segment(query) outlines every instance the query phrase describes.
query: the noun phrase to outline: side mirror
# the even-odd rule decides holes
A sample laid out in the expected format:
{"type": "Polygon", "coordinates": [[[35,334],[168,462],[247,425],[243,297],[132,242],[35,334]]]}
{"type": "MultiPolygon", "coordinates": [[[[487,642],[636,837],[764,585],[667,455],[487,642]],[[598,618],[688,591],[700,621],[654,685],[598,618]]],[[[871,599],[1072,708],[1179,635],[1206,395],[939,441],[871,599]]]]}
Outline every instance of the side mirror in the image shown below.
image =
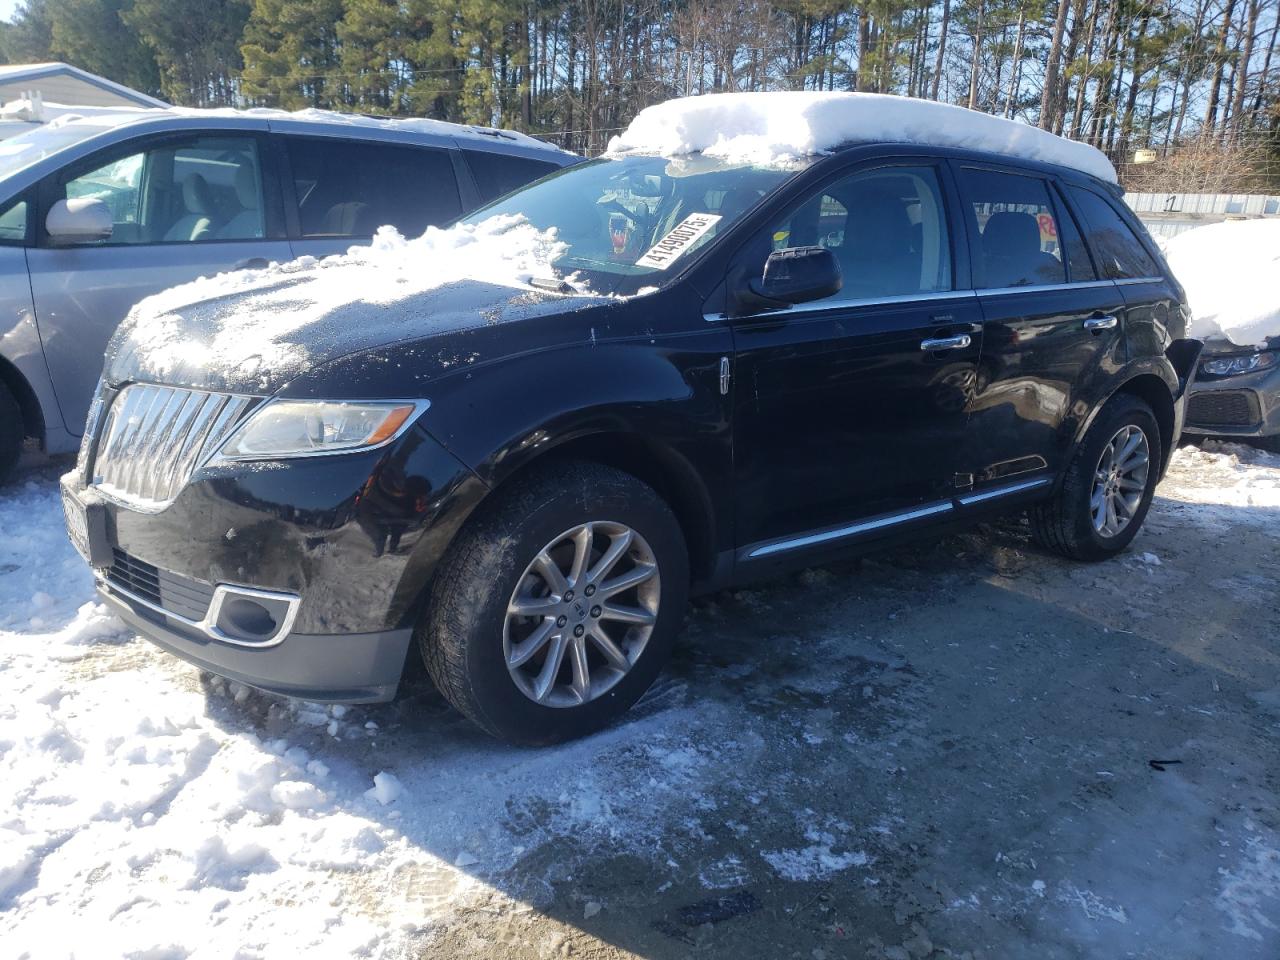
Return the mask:
{"type": "Polygon", "coordinates": [[[765,299],[787,304],[795,304],[821,299],[839,292],[843,284],[841,269],[833,253],[828,249],[818,246],[806,246],[780,249],[771,253],[766,262],[762,277],[750,284],[752,293],[765,299]]]}
{"type": "Polygon", "coordinates": [[[50,209],[46,219],[46,232],[55,243],[70,244],[92,242],[110,238],[113,230],[112,215],[107,205],[99,199],[83,198],[58,200],[50,209]]]}

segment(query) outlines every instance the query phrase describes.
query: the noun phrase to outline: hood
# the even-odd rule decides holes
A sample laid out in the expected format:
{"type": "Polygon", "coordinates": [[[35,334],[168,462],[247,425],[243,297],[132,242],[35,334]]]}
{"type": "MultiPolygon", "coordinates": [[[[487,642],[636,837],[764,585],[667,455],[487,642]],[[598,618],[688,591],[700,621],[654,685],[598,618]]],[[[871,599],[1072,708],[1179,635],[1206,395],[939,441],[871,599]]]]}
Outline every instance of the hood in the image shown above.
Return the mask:
{"type": "Polygon", "coordinates": [[[527,285],[531,276],[553,277],[550,263],[563,247],[549,234],[511,217],[428,232],[411,242],[385,227],[369,248],[353,248],[347,255],[322,261],[306,258],[262,270],[207,277],[140,302],[117,332],[107,351],[105,377],[112,384],[135,380],[228,392],[270,395],[294,378],[342,357],[385,346],[438,338],[463,330],[570,311],[604,299],[586,294],[566,296],[537,290],[527,285]]]}

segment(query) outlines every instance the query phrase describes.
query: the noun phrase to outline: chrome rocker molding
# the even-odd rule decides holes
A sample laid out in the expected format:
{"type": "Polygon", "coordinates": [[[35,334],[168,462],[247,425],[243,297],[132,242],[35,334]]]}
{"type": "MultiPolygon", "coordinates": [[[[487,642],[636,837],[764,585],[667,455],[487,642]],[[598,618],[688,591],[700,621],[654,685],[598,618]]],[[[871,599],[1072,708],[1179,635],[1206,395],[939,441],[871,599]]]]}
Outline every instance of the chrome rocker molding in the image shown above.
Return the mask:
{"type": "Polygon", "coordinates": [[[956,497],[950,501],[939,501],[904,511],[882,515],[844,526],[773,541],[747,548],[741,554],[742,559],[755,560],[780,553],[851,537],[860,534],[950,512],[957,507],[966,507],[1048,486],[1053,482],[1051,477],[1042,476],[956,497]]]}
{"type": "Polygon", "coordinates": [[[259,649],[277,646],[287,638],[295,622],[301,598],[293,594],[222,584],[216,586],[208,609],[203,620],[196,621],[172,612],[108,581],[99,578],[97,582],[98,589],[108,595],[129,601],[205,634],[211,639],[236,646],[259,649]],[[286,606],[285,616],[275,632],[262,641],[247,641],[232,637],[217,627],[222,608],[227,599],[235,596],[284,602],[286,606]]]}

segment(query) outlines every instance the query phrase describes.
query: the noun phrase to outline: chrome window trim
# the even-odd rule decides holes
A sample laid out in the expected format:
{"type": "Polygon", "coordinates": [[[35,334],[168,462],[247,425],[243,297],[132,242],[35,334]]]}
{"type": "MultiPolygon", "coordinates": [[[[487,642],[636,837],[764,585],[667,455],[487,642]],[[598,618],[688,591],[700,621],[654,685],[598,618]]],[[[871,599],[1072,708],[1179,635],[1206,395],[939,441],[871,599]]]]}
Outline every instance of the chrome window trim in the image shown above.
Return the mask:
{"type": "MultiPolygon", "coordinates": [[[[795,304],[780,308],[747,315],[735,319],[747,321],[802,312],[807,313],[821,314],[834,311],[866,306],[892,305],[902,303],[942,301],[973,298],[977,296],[977,290],[954,290],[924,293],[867,298],[853,298],[836,301],[823,301],[806,304],[795,304]]],[[[707,312],[702,315],[706,322],[718,322],[729,318],[722,312],[707,312]]]]}
{"type": "Polygon", "coordinates": [[[957,497],[955,501],[962,506],[968,506],[1009,495],[1046,486],[1052,483],[1052,477],[1039,477],[998,487],[990,488],[957,497]]]}
{"type": "Polygon", "coordinates": [[[1023,293],[1038,292],[1068,291],[1082,289],[1112,287],[1116,281],[1108,280],[1094,280],[1088,281],[992,288],[983,288],[976,291],[980,296],[1003,295],[1023,293]]]}
{"type": "Polygon", "coordinates": [[[98,579],[99,589],[138,604],[167,618],[199,631],[212,639],[232,645],[255,649],[274,647],[283,642],[291,632],[300,606],[300,597],[294,594],[263,590],[220,583],[215,588],[209,607],[203,619],[196,621],[168,610],[134,593],[104,579],[98,579]],[[266,640],[260,642],[244,641],[231,637],[217,627],[217,621],[226,600],[231,595],[286,602],[286,614],[276,631],[266,640]]]}
{"type": "Polygon", "coordinates": [[[1163,277],[1155,277],[1121,278],[1110,281],[1118,285],[1131,285],[1153,283],[1161,283],[1165,282],[1163,277]]]}
{"type": "Polygon", "coordinates": [[[955,508],[950,501],[940,501],[935,503],[870,519],[828,530],[769,542],[749,550],[746,554],[746,559],[756,559],[774,554],[850,536],[860,533],[883,528],[918,519],[950,512],[955,508]]]}

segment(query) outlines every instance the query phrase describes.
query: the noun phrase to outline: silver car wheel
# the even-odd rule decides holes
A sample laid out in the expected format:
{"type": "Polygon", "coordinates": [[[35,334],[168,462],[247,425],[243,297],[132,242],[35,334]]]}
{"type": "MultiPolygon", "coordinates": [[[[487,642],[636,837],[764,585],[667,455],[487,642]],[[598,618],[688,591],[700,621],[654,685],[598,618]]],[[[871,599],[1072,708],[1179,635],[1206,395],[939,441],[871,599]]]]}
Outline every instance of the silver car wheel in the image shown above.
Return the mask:
{"type": "Polygon", "coordinates": [[[1126,425],[1118,431],[1104,448],[1096,467],[1091,499],[1092,524],[1096,532],[1105,537],[1115,537],[1126,528],[1138,511],[1146,488],[1150,466],[1150,451],[1146,434],[1137,425],[1126,425]]]}
{"type": "Polygon", "coordinates": [[[547,544],[527,566],[509,600],[503,634],[504,661],[515,684],[527,698],[549,707],[575,707],[604,695],[622,679],[642,655],[656,623],[660,599],[661,576],[651,547],[638,532],[619,522],[594,521],[574,526],[547,544]]]}

